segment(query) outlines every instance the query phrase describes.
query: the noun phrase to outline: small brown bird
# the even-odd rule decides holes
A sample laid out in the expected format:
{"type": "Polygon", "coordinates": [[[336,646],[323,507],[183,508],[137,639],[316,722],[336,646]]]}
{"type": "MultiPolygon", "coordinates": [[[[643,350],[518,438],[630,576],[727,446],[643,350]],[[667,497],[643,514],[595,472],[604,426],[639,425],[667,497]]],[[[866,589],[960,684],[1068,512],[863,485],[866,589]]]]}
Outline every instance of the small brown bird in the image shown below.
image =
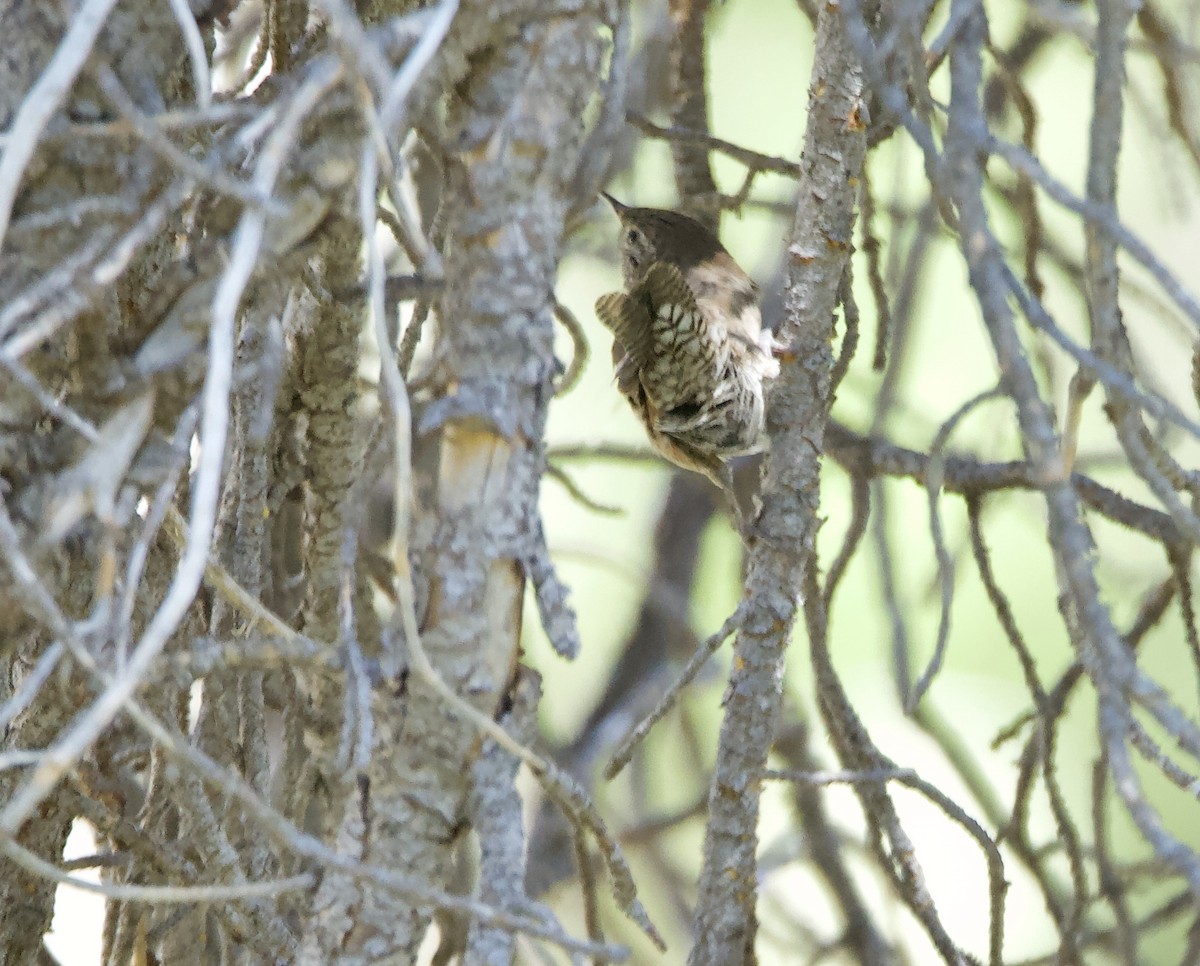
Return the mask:
{"type": "Polygon", "coordinates": [[[703,473],[730,493],[730,475],[723,459],[762,449],[764,442],[764,386],[778,374],[774,339],[762,327],[756,287],[712,232],[694,219],[673,211],[627,206],[604,194],[621,221],[620,251],[626,292],[603,295],[596,303],[597,318],[614,334],[613,355],[617,384],[644,425],[654,448],[674,464],[703,473]]]}

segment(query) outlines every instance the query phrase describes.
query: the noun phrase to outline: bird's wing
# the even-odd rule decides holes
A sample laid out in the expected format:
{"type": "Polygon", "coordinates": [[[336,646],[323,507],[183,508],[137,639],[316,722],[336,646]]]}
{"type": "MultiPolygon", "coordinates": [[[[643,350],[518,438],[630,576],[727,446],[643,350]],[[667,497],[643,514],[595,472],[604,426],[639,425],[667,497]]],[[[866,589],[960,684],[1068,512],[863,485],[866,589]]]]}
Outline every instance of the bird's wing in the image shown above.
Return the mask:
{"type": "Polygon", "coordinates": [[[629,297],[641,303],[654,323],[653,329],[661,343],[666,335],[668,343],[659,347],[661,352],[668,352],[679,345],[680,338],[698,333],[705,323],[694,293],[679,269],[670,263],[658,261],[652,263],[629,297]]]}
{"type": "Polygon", "coordinates": [[[595,304],[596,315],[604,326],[609,329],[635,367],[640,368],[651,359],[653,351],[651,318],[642,302],[622,293],[612,293],[600,297],[595,304]]]}
{"type": "Polygon", "coordinates": [[[651,318],[652,358],[650,364],[642,366],[642,381],[660,419],[672,425],[681,420],[684,425],[708,405],[717,386],[727,351],[725,331],[713,327],[697,302],[694,292],[678,268],[663,262],[655,262],[647,271],[630,296],[643,304],[651,318]]]}
{"type": "Polygon", "coordinates": [[[698,357],[708,340],[700,338],[705,322],[692,291],[679,269],[667,262],[653,262],[630,293],[613,293],[596,300],[596,315],[614,335],[613,359],[619,388],[628,395],[641,383],[661,407],[670,408],[684,401],[671,386],[678,381],[687,386],[696,384],[696,380],[687,378],[691,369],[705,362],[698,357]]]}
{"type": "Polygon", "coordinates": [[[611,350],[611,356],[614,369],[613,376],[620,392],[628,396],[636,391],[640,385],[637,368],[621,343],[614,339],[611,350]]]}

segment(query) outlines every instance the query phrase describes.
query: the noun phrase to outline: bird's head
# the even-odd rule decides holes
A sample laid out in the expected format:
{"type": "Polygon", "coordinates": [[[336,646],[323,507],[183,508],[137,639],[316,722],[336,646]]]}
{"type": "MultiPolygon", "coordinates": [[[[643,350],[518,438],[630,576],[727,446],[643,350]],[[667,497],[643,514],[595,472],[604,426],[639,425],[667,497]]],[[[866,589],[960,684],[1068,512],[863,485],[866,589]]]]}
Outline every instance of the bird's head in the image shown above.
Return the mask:
{"type": "Polygon", "coordinates": [[[677,212],[668,210],[627,206],[606,193],[602,194],[613,208],[621,222],[619,245],[622,262],[622,273],[626,286],[632,288],[654,261],[663,261],[673,264],[686,274],[693,267],[727,252],[716,236],[697,220],[677,212]]]}

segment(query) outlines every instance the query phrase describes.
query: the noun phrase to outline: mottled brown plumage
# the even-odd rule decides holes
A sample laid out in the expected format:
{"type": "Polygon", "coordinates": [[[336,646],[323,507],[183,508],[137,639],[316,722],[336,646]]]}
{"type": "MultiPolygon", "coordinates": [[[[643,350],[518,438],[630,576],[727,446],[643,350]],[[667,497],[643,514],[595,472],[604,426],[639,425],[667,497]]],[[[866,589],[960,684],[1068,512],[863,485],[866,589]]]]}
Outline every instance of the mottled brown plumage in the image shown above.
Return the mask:
{"type": "Polygon", "coordinates": [[[673,211],[625,206],[605,194],[621,220],[620,250],[626,291],[602,296],[595,305],[598,318],[614,335],[613,358],[618,386],[646,428],[652,444],[662,455],[678,465],[704,473],[724,488],[729,485],[724,459],[762,448],[764,423],[764,387],[778,372],[771,335],[762,329],[756,287],[712,232],[695,220],[673,211]]]}

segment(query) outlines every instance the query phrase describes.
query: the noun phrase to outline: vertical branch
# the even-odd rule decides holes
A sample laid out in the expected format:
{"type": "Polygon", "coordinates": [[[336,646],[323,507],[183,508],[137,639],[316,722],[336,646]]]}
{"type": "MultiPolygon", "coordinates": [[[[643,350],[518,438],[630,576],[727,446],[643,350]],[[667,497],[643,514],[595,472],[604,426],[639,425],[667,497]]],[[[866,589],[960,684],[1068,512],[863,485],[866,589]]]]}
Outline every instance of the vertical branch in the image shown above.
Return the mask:
{"type": "MultiPolygon", "coordinates": [[[[328,292],[353,287],[359,277],[361,239],[352,220],[342,216],[320,235],[325,291],[319,294],[311,325],[299,346],[299,402],[307,415],[304,454],[307,482],[304,564],[308,585],[300,616],[301,625],[310,638],[330,642],[339,640],[338,602],[341,584],[343,540],[351,517],[349,498],[363,458],[363,441],[358,430],[356,369],[360,352],[361,301],[336,299],[328,292]]],[[[298,682],[310,708],[305,737],[317,786],[304,789],[306,795],[314,795],[316,812],[327,833],[339,819],[350,791],[350,777],[333,773],[339,720],[339,695],[327,677],[319,674],[302,674],[298,682]]]]}
{"type": "MultiPolygon", "coordinates": [[[[430,676],[489,717],[501,714],[516,680],[527,563],[542,553],[537,498],[544,457],[544,429],[556,368],[553,352],[553,286],[578,155],[582,117],[598,73],[602,46],[597,12],[530,21],[499,42],[485,31],[447,108],[445,123],[456,154],[448,158],[443,211],[447,252],[437,354],[442,361],[435,394],[414,427],[396,426],[397,442],[411,432],[440,439],[435,458],[414,468],[423,478],[398,485],[398,500],[414,499],[411,527],[399,526],[401,568],[412,558],[423,585],[419,632],[408,600],[400,605],[394,633],[420,633],[421,658],[430,669],[401,680],[396,692],[374,694],[375,741],[370,766],[344,821],[342,841],[366,860],[437,885],[445,884],[460,838],[470,823],[471,772],[483,748],[475,723],[460,719],[430,683],[430,676]]],[[[400,962],[414,960],[432,914],[428,906],[377,893],[349,876],[328,877],[322,886],[319,928],[305,946],[311,962],[345,961],[383,947],[400,962]]],[[[487,24],[493,6],[480,2],[458,8],[450,49],[487,24]]]]}
{"type": "MultiPolygon", "coordinates": [[[[707,133],[709,126],[706,68],[706,23],[711,0],[670,0],[670,13],[674,29],[671,38],[671,113],[674,126],[707,133]]],[[[719,200],[706,146],[672,139],[671,148],[681,208],[715,231],[719,218],[719,200]]]]}
{"type": "Polygon", "coordinates": [[[715,770],[709,797],[709,813],[695,922],[697,940],[689,961],[694,966],[754,962],[757,826],[761,782],[780,706],[784,656],[797,613],[797,591],[813,558],[819,499],[819,463],[829,402],[834,313],[839,285],[850,254],[855,205],[866,146],[862,72],[845,35],[840,8],[828,4],[820,13],[798,203],[791,245],[786,310],[780,335],[788,353],[772,396],[767,419],[773,445],[764,468],[762,512],[753,529],[747,581],[747,613],[736,643],[715,770]]]}
{"type": "MultiPolygon", "coordinates": [[[[526,903],[524,889],[526,844],[522,820],[522,802],[514,784],[520,761],[487,739],[482,752],[472,767],[468,812],[479,841],[480,855],[480,899],[494,906],[520,912],[526,903]]],[[[540,693],[540,679],[536,674],[526,671],[520,674],[513,687],[512,706],[500,720],[521,742],[528,742],[536,733],[536,707],[540,693]]],[[[476,922],[469,926],[464,961],[469,966],[512,962],[515,938],[512,932],[476,922]]]]}

